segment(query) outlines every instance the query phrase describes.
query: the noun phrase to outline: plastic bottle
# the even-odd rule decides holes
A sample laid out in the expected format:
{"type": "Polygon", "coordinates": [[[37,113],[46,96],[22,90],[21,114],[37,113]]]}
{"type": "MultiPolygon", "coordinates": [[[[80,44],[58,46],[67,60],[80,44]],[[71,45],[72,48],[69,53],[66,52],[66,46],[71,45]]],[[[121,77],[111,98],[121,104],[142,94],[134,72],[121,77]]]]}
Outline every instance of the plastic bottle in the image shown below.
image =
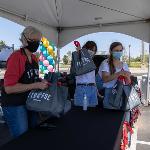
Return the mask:
{"type": "Polygon", "coordinates": [[[83,105],[83,110],[86,111],[87,109],[87,98],[86,94],[84,94],[83,105]]]}
{"type": "Polygon", "coordinates": [[[5,123],[3,113],[1,106],[0,107],[0,123],[5,123]]]}

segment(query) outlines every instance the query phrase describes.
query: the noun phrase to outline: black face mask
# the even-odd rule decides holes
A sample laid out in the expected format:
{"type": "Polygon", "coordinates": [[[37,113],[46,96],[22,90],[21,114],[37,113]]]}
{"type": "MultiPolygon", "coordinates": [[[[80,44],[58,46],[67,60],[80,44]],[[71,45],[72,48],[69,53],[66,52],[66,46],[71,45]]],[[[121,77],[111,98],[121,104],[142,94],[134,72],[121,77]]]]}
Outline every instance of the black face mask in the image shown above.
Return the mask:
{"type": "Polygon", "coordinates": [[[40,41],[27,41],[28,45],[29,46],[24,47],[26,48],[31,52],[33,53],[36,52],[40,44],[40,41]]]}
{"type": "Polygon", "coordinates": [[[27,40],[26,36],[23,34],[28,44],[29,45],[24,48],[26,48],[31,52],[33,53],[36,52],[40,44],[40,41],[36,41],[30,40],[32,41],[27,40]]]}

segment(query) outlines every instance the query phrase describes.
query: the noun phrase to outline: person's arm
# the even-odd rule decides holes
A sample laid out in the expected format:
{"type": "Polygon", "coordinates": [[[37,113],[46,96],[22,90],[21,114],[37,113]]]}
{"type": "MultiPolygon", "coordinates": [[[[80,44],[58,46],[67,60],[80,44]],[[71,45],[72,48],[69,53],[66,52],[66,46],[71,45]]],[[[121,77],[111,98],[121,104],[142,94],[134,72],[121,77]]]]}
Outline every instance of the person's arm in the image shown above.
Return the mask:
{"type": "Polygon", "coordinates": [[[42,89],[42,90],[47,88],[48,87],[48,83],[46,82],[35,82],[37,83],[27,84],[18,83],[12,86],[7,86],[3,87],[5,88],[5,91],[7,94],[20,93],[32,90],[33,89],[42,89]]]}
{"type": "Polygon", "coordinates": [[[115,73],[111,75],[110,74],[108,62],[108,59],[104,60],[101,64],[99,68],[99,72],[98,72],[102,79],[104,83],[107,82],[111,81],[117,78],[119,78],[117,77],[121,74],[119,73],[115,73]]]}
{"type": "Polygon", "coordinates": [[[130,84],[131,83],[131,79],[130,76],[131,78],[131,73],[129,69],[127,64],[125,63],[123,63],[125,72],[125,80],[127,84],[130,84]]]}
{"type": "Polygon", "coordinates": [[[108,82],[112,81],[113,80],[118,78],[119,77],[121,73],[120,72],[112,74],[111,76],[110,73],[106,72],[102,72],[102,78],[105,83],[108,82]]]}
{"type": "Polygon", "coordinates": [[[116,73],[115,73],[111,75],[109,74],[111,73],[106,72],[102,72],[102,78],[104,82],[108,82],[118,78],[120,76],[124,76],[128,81],[130,78],[131,73],[127,71],[121,71],[116,73]]]}
{"type": "Polygon", "coordinates": [[[130,77],[130,73],[131,74],[127,69],[128,66],[126,66],[126,70],[128,71],[122,71],[111,74],[110,73],[109,69],[108,60],[104,60],[101,65],[99,69],[99,73],[105,83],[108,82],[112,81],[113,80],[118,78],[119,76],[130,77]]]}
{"type": "Polygon", "coordinates": [[[4,87],[5,91],[7,94],[18,93],[24,92],[34,89],[43,89],[47,87],[48,86],[46,82],[40,82],[29,84],[25,84],[19,83],[19,79],[20,79],[24,71],[25,61],[26,63],[26,57],[22,56],[19,52],[20,51],[16,52],[10,56],[7,62],[7,69],[5,73],[4,80],[4,87]]]}

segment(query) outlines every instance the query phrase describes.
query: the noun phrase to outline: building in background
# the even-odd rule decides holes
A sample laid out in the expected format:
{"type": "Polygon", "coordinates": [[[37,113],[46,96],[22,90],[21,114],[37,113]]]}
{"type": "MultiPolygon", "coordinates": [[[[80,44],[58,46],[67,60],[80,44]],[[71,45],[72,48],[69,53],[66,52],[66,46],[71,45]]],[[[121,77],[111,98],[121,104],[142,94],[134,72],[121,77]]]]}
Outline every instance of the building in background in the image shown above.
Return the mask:
{"type": "Polygon", "coordinates": [[[5,68],[6,66],[6,62],[8,58],[14,51],[14,46],[11,47],[4,45],[0,47],[0,68],[5,68]]]}
{"type": "Polygon", "coordinates": [[[14,50],[13,47],[11,47],[4,45],[6,46],[1,46],[0,49],[0,61],[7,61],[8,57],[12,54],[14,50]]]}

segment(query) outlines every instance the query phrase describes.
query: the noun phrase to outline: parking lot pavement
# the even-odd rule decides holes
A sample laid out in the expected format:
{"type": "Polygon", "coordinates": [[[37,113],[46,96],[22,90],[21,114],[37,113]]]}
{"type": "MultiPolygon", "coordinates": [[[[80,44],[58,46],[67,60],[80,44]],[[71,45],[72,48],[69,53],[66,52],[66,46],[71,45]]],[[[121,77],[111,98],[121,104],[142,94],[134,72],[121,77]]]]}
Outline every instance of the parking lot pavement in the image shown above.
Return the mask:
{"type": "Polygon", "coordinates": [[[132,136],[131,143],[131,147],[126,150],[150,150],[150,118],[149,120],[150,114],[150,106],[148,107],[142,107],[141,112],[141,116],[139,118],[137,123],[135,124],[134,133],[132,136]]]}
{"type": "Polygon", "coordinates": [[[141,116],[138,122],[138,126],[137,139],[137,147],[136,145],[137,149],[135,150],[150,150],[150,106],[146,107],[143,107],[141,112],[141,116]]]}

